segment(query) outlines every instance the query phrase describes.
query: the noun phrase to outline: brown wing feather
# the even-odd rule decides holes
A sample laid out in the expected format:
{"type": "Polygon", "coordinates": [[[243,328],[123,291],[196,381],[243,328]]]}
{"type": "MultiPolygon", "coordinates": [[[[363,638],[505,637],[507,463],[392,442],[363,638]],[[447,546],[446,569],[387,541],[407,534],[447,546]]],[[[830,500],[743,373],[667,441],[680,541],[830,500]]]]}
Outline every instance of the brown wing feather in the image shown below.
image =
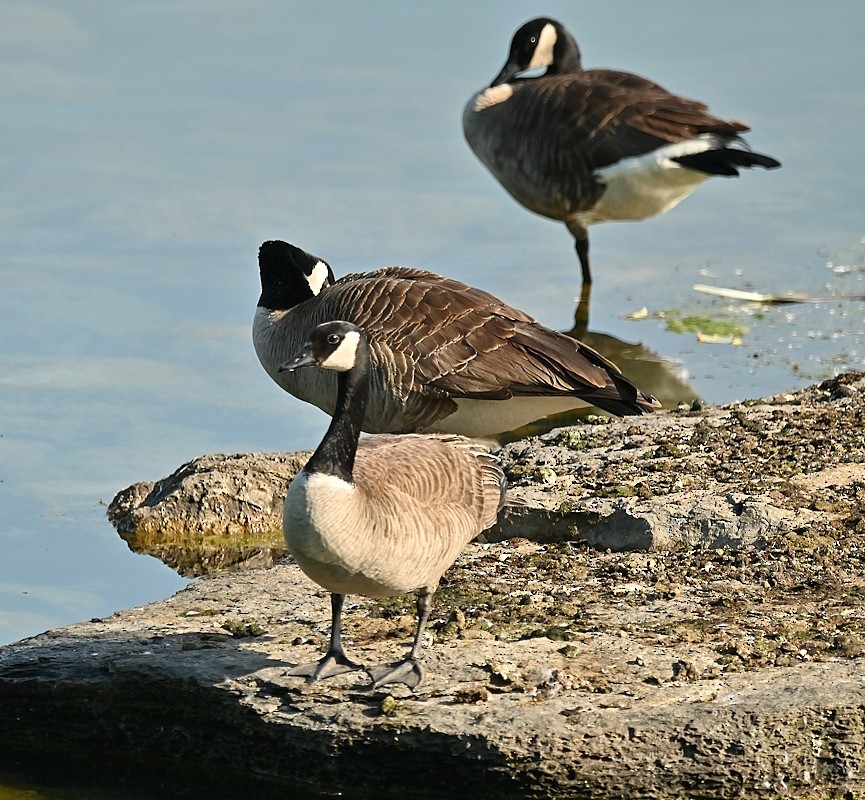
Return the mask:
{"type": "Polygon", "coordinates": [[[621,376],[617,367],[580,341],[540,326],[531,316],[508,305],[483,290],[422,270],[398,266],[344,277],[318,295],[317,319],[345,319],[363,328],[369,339],[373,362],[408,405],[422,397],[450,403],[454,399],[505,399],[517,395],[555,396],[573,395],[614,413],[637,413],[653,408],[651,399],[643,397],[621,376]]]}
{"type": "Polygon", "coordinates": [[[367,332],[375,357],[390,360],[401,353],[411,367],[410,380],[416,390],[424,391],[427,387],[457,398],[505,398],[517,394],[561,394],[598,389],[610,383],[609,372],[619,372],[613,364],[577,340],[540,326],[533,318],[481,290],[422,270],[392,267],[356,276],[347,276],[322,295],[322,302],[331,305],[331,294],[338,300],[334,315],[342,311],[367,332]]]}
{"type": "Polygon", "coordinates": [[[396,436],[383,434],[361,439],[354,471],[355,480],[360,487],[371,487],[370,503],[387,505],[394,514],[381,513],[380,518],[391,517],[399,519],[411,512],[425,528],[440,531],[443,537],[458,541],[459,548],[479,533],[495,523],[498,512],[504,503],[506,485],[503,474],[494,457],[479,449],[476,444],[462,437],[443,435],[410,435],[396,436]]]}
{"type": "Polygon", "coordinates": [[[587,173],[627,157],[640,155],[667,143],[676,142],[709,132],[731,139],[750,129],[744,123],[722,119],[711,114],[704,103],[675,95],[651,81],[631,74],[609,70],[588,70],[576,75],[554,77],[525,84],[529,91],[517,92],[512,100],[523,106],[512,118],[529,120],[535,126],[541,117],[551,153],[560,147],[572,152],[579,147],[587,173]]]}

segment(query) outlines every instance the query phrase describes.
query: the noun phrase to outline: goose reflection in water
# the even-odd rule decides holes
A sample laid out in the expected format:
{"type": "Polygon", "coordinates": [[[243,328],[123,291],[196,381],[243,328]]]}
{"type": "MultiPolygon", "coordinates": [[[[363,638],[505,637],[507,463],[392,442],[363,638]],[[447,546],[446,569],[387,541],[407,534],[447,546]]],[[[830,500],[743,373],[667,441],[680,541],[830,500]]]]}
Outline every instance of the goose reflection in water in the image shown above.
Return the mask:
{"type": "MultiPolygon", "coordinates": [[[[575,309],[573,326],[563,333],[581,341],[618,366],[628,380],[656,398],[664,409],[676,408],[680,403],[692,404],[700,399],[697,393],[682,374],[683,370],[677,364],[640,343],[629,342],[607,333],[589,330],[591,284],[583,284],[575,309]]],[[[593,409],[579,409],[553,415],[520,427],[496,438],[501,444],[528,436],[540,435],[553,429],[577,423],[591,413],[595,413],[593,409]]]]}

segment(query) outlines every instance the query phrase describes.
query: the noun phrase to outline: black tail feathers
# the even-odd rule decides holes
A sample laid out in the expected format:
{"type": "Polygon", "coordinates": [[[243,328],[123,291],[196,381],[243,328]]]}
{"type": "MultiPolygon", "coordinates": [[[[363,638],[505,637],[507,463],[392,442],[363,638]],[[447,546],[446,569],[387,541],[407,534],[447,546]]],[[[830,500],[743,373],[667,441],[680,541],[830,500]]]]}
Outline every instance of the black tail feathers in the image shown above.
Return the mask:
{"type": "Polygon", "coordinates": [[[711,175],[728,176],[739,176],[739,168],[762,167],[768,169],[776,168],[781,166],[779,161],[769,156],[751,151],[734,148],[720,148],[689,155],[680,156],[672,159],[685,167],[711,175]]]}

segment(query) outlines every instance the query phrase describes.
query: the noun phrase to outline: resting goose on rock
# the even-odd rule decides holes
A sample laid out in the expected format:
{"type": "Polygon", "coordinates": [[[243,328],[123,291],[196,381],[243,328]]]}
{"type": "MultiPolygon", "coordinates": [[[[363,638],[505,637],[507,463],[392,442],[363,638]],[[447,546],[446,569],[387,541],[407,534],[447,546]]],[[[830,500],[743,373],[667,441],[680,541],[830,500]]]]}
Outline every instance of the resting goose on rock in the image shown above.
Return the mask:
{"type": "Polygon", "coordinates": [[[335,376],[328,370],[279,371],[280,364],[297,350],[313,327],[325,321],[343,319],[361,327],[368,338],[371,364],[371,390],[362,429],[373,433],[442,432],[481,437],[509,431],[555,413],[592,405],[616,415],[643,414],[660,406],[657,401],[632,385],[610,361],[579,341],[539,325],[534,319],[483,291],[424,270],[392,266],[335,280],[330,266],[321,259],[283,241],[267,241],[260,247],[259,260],[262,289],[253,324],[253,341],[258,358],[270,377],[289,393],[333,415],[335,404],[335,376]]]}
{"type": "Polygon", "coordinates": [[[506,64],[490,85],[473,96],[463,112],[463,132],[472,151],[500,183],[521,204],[537,214],[564,222],[574,237],[584,284],[591,284],[588,227],[595,222],[618,220],[642,220],[672,209],[706,179],[715,175],[737,176],[741,167],[779,168],[777,159],[748,150],[740,136],[750,128],[745,123],[714,117],[703,103],[681,97],[640,76],[610,69],[583,69],[577,42],[561,23],[547,17],[529,21],[514,34],[506,64]],[[537,77],[518,77],[523,71],[546,67],[546,71],[537,77]]]}
{"type": "Polygon", "coordinates": [[[341,613],[346,593],[382,597],[416,591],[418,624],[409,656],[397,664],[367,669],[373,680],[372,688],[398,682],[415,688],[425,674],[419,659],[424,629],[438,581],[470,540],[494,524],[505,499],[506,479],[492,456],[461,437],[438,435],[375,435],[358,440],[371,387],[371,358],[366,336],[357,326],[345,321],[332,321],[316,327],[299,353],[278,368],[287,373],[312,365],[337,376],[336,407],[329,428],[313,456],[289,486],[284,508],[284,534],[288,549],[307,576],[332,593],[332,624],[329,650],[319,662],[294,668],[291,672],[313,681],[364,667],[347,658],[341,642],[341,613]]]}

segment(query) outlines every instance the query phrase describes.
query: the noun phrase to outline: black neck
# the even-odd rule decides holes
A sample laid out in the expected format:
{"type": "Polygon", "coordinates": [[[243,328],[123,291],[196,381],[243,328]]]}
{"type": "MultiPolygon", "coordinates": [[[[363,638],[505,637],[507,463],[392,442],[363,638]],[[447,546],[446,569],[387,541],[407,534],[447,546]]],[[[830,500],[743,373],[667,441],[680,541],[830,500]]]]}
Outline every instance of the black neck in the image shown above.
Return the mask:
{"type": "Polygon", "coordinates": [[[358,346],[354,365],[349,371],[338,373],[338,385],[337,404],[332,420],[324,437],[305,467],[306,472],[328,474],[353,483],[353,469],[358,442],[366,409],[369,390],[369,354],[365,343],[362,339],[358,346]]]}
{"type": "Polygon", "coordinates": [[[557,34],[557,39],[554,49],[554,62],[547,70],[545,74],[570,74],[582,71],[581,54],[576,41],[566,29],[558,29],[557,34]]]}

